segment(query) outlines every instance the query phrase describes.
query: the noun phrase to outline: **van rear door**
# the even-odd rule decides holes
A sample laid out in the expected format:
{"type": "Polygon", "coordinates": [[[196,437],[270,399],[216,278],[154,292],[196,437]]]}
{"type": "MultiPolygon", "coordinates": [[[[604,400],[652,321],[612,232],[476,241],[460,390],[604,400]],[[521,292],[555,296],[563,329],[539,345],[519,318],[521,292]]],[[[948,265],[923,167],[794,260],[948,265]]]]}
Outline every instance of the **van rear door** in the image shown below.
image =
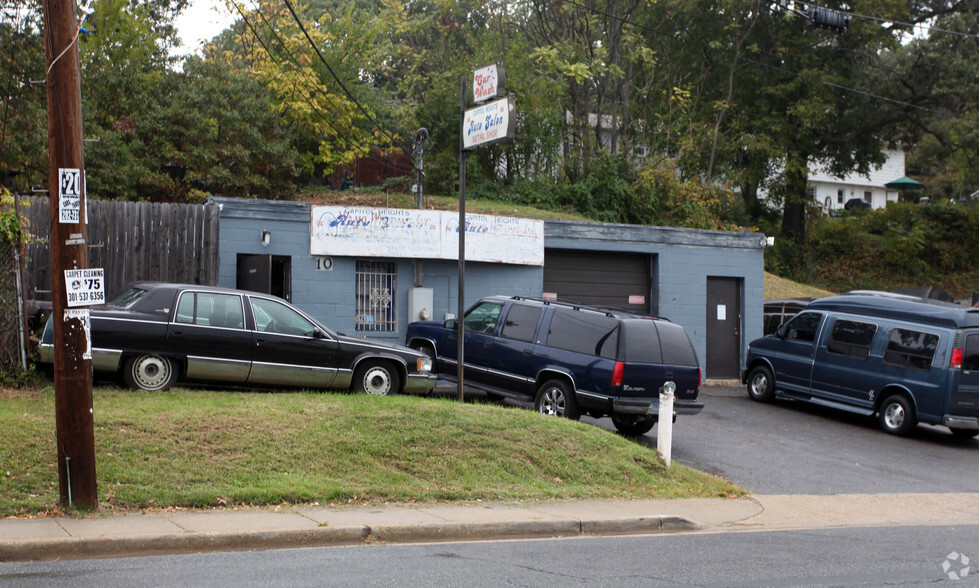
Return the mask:
{"type": "Polygon", "coordinates": [[[953,386],[946,412],[954,415],[979,417],[979,332],[971,332],[966,335],[963,347],[963,354],[961,370],[952,370],[953,373],[957,372],[957,382],[953,386]]]}

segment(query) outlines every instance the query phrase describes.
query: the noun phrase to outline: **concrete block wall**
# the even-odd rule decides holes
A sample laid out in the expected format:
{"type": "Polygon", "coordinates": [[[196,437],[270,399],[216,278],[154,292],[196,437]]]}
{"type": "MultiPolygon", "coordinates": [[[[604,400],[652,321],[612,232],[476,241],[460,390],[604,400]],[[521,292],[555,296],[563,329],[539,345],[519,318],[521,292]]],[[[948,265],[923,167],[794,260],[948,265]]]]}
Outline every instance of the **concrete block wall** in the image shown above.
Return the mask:
{"type": "Polygon", "coordinates": [[[726,277],[742,279],[742,306],[739,310],[743,320],[742,346],[763,334],[764,236],[757,233],[736,233],[732,232],[561,221],[545,221],[545,247],[598,251],[617,251],[649,254],[653,257],[650,298],[653,303],[651,312],[684,326],[690,336],[702,365],[706,369],[707,277],[726,277]]]}
{"type": "MultiPolygon", "coordinates": [[[[356,330],[356,257],[331,257],[332,271],[318,270],[317,259],[310,255],[311,204],[225,198],[211,198],[222,206],[221,215],[219,285],[233,288],[237,284],[237,254],[267,254],[290,257],[291,261],[291,302],[334,331],[402,344],[408,323],[408,290],[416,286],[415,260],[405,258],[388,260],[396,262],[398,331],[394,332],[361,332],[356,330]],[[262,230],[271,231],[269,246],[261,245],[262,230]]],[[[541,296],[543,269],[539,266],[523,266],[497,263],[467,262],[465,278],[465,305],[466,309],[483,296],[492,294],[541,296]]],[[[443,320],[446,314],[457,315],[458,297],[458,262],[454,260],[423,259],[421,263],[421,287],[432,288],[434,296],[433,320],[443,320]]]]}
{"type": "MultiPolygon", "coordinates": [[[[310,255],[310,204],[303,203],[221,198],[211,198],[221,206],[219,285],[235,287],[238,253],[270,254],[291,257],[293,303],[335,331],[401,343],[407,325],[408,289],[419,286],[433,289],[433,320],[458,313],[458,261],[423,259],[418,274],[414,259],[396,259],[398,287],[398,333],[363,333],[355,331],[355,257],[332,257],[332,271],[317,270],[317,260],[310,255]],[[270,245],[261,246],[261,231],[271,231],[270,245]]],[[[545,221],[545,248],[648,253],[653,259],[650,293],[653,312],[685,326],[703,363],[706,357],[706,290],[708,277],[728,277],[742,279],[743,345],[763,334],[764,273],[763,268],[764,236],[759,234],[563,221],[545,221]]],[[[477,262],[467,262],[465,278],[465,308],[489,294],[542,296],[543,267],[477,262]]]]}

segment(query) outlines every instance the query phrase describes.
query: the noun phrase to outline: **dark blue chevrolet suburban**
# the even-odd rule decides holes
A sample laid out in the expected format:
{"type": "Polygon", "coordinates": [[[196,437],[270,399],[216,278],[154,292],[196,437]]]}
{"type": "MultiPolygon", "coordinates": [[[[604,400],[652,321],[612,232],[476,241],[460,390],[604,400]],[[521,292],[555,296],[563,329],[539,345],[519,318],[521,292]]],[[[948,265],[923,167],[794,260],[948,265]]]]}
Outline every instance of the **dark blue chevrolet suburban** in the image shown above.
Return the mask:
{"type": "MultiPolygon", "coordinates": [[[[493,396],[533,400],[537,411],[577,419],[584,413],[594,417],[610,416],[616,428],[625,435],[643,435],[653,427],[659,416],[659,389],[667,380],[676,383],[674,414],[697,414],[704,406],[698,400],[701,372],[696,354],[684,327],[666,320],[622,311],[544,299],[495,296],[482,299],[465,313],[464,382],[493,396]]],[[[427,321],[408,324],[406,345],[429,354],[435,361],[435,370],[444,378],[455,382],[458,366],[458,327],[454,318],[443,322],[427,321]]]]}
{"type": "Polygon", "coordinates": [[[883,431],[899,435],[909,433],[919,422],[946,426],[958,437],[968,438],[979,434],[979,309],[913,297],[873,291],[858,291],[816,300],[771,335],[750,342],[743,377],[750,399],[766,402],[778,397],[800,400],[868,416],[876,416],[883,431]]]}

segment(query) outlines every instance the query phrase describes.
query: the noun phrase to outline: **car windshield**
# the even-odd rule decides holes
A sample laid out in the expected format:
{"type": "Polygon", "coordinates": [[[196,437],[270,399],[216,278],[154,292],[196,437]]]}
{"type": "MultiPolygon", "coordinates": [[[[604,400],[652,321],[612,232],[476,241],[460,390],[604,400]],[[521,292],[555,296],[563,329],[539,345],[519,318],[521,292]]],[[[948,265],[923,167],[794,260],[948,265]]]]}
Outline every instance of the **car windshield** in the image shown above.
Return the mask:
{"type": "Polygon", "coordinates": [[[128,309],[135,305],[140,299],[146,295],[149,291],[145,289],[136,287],[130,287],[110,301],[108,302],[108,306],[124,309],[128,309]]]}

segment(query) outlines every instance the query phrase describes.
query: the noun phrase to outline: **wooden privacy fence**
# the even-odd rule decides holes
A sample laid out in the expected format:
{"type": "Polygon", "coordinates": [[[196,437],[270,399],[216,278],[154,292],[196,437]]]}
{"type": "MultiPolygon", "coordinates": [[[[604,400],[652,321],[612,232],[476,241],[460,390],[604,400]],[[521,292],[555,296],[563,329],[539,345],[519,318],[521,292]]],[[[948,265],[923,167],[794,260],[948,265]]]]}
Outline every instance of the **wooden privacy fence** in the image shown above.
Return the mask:
{"type": "MultiPolygon", "coordinates": [[[[142,280],[217,285],[219,263],[219,207],[216,203],[201,205],[89,200],[88,205],[88,268],[104,268],[106,296],[112,296],[128,283],[142,280]]],[[[49,240],[50,223],[48,198],[29,198],[21,201],[20,210],[29,222],[28,232],[35,237],[26,246],[26,273],[23,284],[27,299],[51,301],[51,276],[49,240]]]]}

